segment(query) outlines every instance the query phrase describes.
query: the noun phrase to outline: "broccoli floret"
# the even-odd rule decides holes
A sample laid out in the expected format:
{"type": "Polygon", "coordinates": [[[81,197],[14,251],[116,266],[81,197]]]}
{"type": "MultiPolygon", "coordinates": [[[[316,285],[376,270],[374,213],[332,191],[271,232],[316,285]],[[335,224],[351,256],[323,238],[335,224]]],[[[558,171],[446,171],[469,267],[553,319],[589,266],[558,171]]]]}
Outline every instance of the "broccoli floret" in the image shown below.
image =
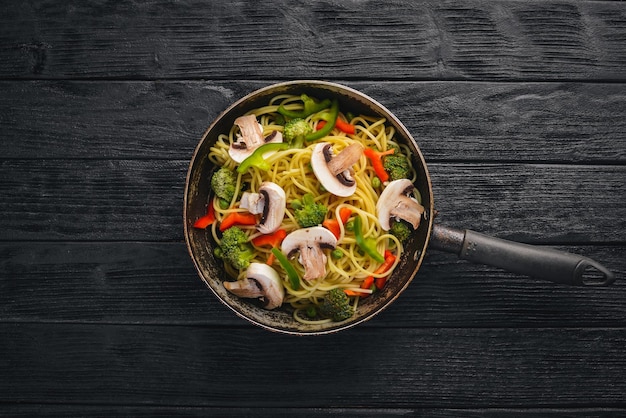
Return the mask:
{"type": "Polygon", "coordinates": [[[248,241],[248,237],[239,227],[234,226],[225,230],[223,233],[220,245],[222,258],[234,267],[238,269],[244,269],[248,267],[252,258],[254,257],[254,251],[252,246],[248,241]]]}
{"type": "Polygon", "coordinates": [[[384,168],[389,174],[391,181],[405,178],[409,178],[411,169],[408,158],[404,154],[403,155],[397,147],[393,154],[387,155],[383,158],[383,164],[384,168]]]}
{"type": "Polygon", "coordinates": [[[295,217],[300,226],[304,228],[318,225],[323,222],[327,212],[327,208],[325,205],[315,202],[312,195],[307,193],[303,196],[301,208],[293,210],[295,217]]]}
{"type": "Polygon", "coordinates": [[[304,139],[306,135],[312,133],[313,129],[304,119],[300,118],[296,118],[287,122],[284,127],[283,134],[284,139],[289,143],[295,148],[302,148],[304,144],[304,139]]]}
{"type": "Polygon", "coordinates": [[[325,296],[323,302],[319,305],[319,310],[322,315],[330,318],[334,321],[339,321],[347,319],[353,315],[354,311],[346,294],[340,288],[336,288],[329,291],[325,296]]]}
{"type": "Polygon", "coordinates": [[[410,227],[404,222],[400,221],[396,221],[391,224],[390,233],[396,237],[401,242],[405,242],[410,236],[412,231],[410,227]]]}
{"type": "Polygon", "coordinates": [[[214,173],[211,179],[211,187],[214,192],[219,198],[224,200],[230,203],[234,196],[236,188],[237,176],[234,172],[229,169],[225,167],[221,167],[219,170],[214,173]]]}

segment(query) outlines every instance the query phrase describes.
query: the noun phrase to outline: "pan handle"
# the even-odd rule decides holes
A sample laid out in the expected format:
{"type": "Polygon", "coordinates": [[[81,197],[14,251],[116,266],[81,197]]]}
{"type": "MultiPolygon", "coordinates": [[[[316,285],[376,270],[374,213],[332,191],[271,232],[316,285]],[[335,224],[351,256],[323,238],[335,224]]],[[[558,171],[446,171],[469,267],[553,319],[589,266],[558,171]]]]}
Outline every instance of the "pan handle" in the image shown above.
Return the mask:
{"type": "Polygon", "coordinates": [[[456,253],[460,259],[493,266],[512,272],[562,284],[574,285],[597,286],[609,285],[614,282],[615,278],[614,274],[606,268],[592,259],[571,253],[506,240],[486,235],[470,230],[459,230],[434,224],[430,244],[436,249],[456,253]]]}

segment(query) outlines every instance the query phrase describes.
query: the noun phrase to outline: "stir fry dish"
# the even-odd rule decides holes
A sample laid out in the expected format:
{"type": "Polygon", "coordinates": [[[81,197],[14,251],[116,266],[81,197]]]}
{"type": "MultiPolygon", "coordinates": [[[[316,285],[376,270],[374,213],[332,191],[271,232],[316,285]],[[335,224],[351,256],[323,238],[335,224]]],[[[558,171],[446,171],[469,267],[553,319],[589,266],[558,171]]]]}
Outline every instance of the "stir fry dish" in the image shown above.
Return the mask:
{"type": "Polygon", "coordinates": [[[211,175],[211,191],[206,214],[195,221],[194,227],[207,230],[216,258],[221,259],[230,278],[223,281],[224,288],[238,297],[253,299],[267,310],[289,305],[297,321],[304,323],[342,321],[351,318],[361,299],[377,296],[400,261],[404,245],[425,215],[419,192],[415,188],[416,172],[412,166],[408,147],[394,140],[395,130],[384,118],[351,114],[349,109],[340,109],[337,100],[310,97],[303,95],[276,95],[266,105],[238,117],[229,132],[220,134],[207,157],[216,168],[211,175]]]}

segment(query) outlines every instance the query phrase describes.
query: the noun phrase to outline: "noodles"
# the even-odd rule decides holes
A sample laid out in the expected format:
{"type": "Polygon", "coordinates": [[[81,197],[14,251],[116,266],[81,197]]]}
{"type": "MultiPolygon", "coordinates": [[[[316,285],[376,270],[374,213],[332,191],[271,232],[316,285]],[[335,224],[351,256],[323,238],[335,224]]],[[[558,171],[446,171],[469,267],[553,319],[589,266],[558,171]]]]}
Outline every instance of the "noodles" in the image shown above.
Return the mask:
{"type": "MultiPolygon", "coordinates": [[[[353,177],[357,184],[355,193],[347,197],[339,197],[324,190],[310,167],[312,153],[315,143],[307,143],[304,148],[290,148],[264,155],[271,168],[266,171],[253,167],[238,175],[235,196],[226,209],[213,198],[211,203],[215,210],[216,220],[221,221],[231,212],[240,211],[238,200],[242,191],[257,192],[262,183],[269,181],[275,183],[285,191],[287,206],[281,227],[288,233],[300,228],[290,202],[302,199],[305,194],[312,194],[316,202],[326,205],[328,212],[326,218],[340,219],[341,208],[349,208],[354,216],[361,216],[363,236],[375,239],[376,250],[382,255],[389,250],[396,255],[393,265],[384,273],[374,273],[381,264],[359,249],[354,233],[346,230],[347,225],[339,221],[340,235],[334,258],[327,250],[326,276],[319,279],[301,280],[299,289],[294,289],[278,261],[273,261],[272,266],[280,275],[285,291],[284,303],[294,308],[294,318],[300,322],[311,323],[328,322],[328,319],[310,319],[302,312],[310,306],[318,305],[326,293],[333,288],[358,289],[368,276],[385,277],[396,267],[403,251],[402,243],[392,234],[382,229],[376,214],[376,206],[382,187],[374,188],[376,173],[363,154],[353,166],[353,177]]],[[[410,154],[408,148],[394,141],[395,128],[386,125],[386,119],[360,115],[348,121],[356,127],[354,134],[348,135],[335,128],[328,136],[319,141],[330,143],[335,154],[353,143],[383,151],[393,147],[400,149],[406,155],[410,154]]],[[[283,130],[277,110],[282,103],[289,110],[302,110],[301,96],[281,95],[271,99],[267,105],[250,112],[263,127],[263,136],[283,130]]],[[[230,131],[219,135],[216,142],[210,149],[208,157],[213,164],[235,170],[239,164],[232,160],[228,152],[230,144],[237,140],[238,127],[234,125],[230,131]]],[[[253,262],[266,263],[271,253],[271,248],[264,246],[254,246],[255,252],[253,262]]],[[[243,278],[246,270],[238,271],[225,262],[225,271],[234,278],[243,278]]],[[[241,226],[251,240],[261,235],[253,226],[241,226]]],[[[219,244],[218,221],[211,226],[213,239],[219,244]]],[[[305,119],[314,130],[319,119],[314,114],[305,119]]],[[[292,261],[301,278],[305,268],[298,262],[292,261]]],[[[359,298],[355,297],[353,303],[356,308],[359,298]]],[[[411,169],[413,178],[415,182],[415,170],[411,169]]],[[[361,294],[366,295],[372,291],[367,290],[361,294]]],[[[345,120],[345,115],[339,114],[345,120]]]]}

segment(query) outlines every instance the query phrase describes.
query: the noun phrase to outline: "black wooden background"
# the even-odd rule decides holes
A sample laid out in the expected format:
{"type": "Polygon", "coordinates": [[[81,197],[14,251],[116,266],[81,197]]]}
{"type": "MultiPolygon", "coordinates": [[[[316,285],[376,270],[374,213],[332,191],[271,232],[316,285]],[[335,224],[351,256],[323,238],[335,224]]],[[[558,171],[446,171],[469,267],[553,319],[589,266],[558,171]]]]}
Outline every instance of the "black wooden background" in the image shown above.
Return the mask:
{"type": "Polygon", "coordinates": [[[268,415],[272,416],[371,415],[480,416],[613,416],[626,414],[626,3],[601,1],[466,1],[212,1],[186,0],[116,1],[8,0],[0,9],[0,416],[145,416],[268,415]],[[550,284],[457,260],[453,255],[431,251],[410,288],[386,311],[364,325],[334,335],[312,338],[287,337],[253,327],[224,308],[197,277],[183,242],[182,199],[188,160],[207,126],[228,104],[253,90],[276,81],[308,78],[341,82],[368,93],[397,114],[418,140],[430,166],[439,223],[587,255],[606,264],[619,278],[611,288],[575,288],[550,284]]]}

